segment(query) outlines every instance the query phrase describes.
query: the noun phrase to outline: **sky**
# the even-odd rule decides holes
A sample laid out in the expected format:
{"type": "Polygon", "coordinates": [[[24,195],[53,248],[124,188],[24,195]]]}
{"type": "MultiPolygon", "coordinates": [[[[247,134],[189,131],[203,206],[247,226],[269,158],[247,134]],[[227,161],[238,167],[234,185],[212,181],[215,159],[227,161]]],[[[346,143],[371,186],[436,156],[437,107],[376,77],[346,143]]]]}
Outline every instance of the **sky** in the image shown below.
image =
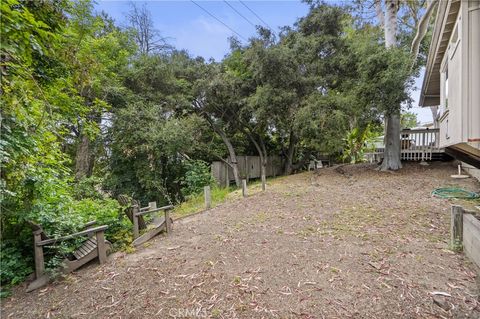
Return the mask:
{"type": "MultiPolygon", "coordinates": [[[[161,32],[162,36],[167,38],[168,43],[179,49],[186,49],[192,56],[201,56],[206,59],[213,58],[219,62],[229,51],[228,37],[235,35],[243,44],[250,37],[255,35],[256,31],[254,25],[261,25],[278,31],[281,26],[292,25],[301,17],[306,15],[308,11],[308,5],[299,1],[273,1],[268,0],[260,1],[228,1],[228,4],[223,1],[203,1],[199,0],[189,1],[133,1],[141,7],[144,3],[152,16],[155,28],[161,32]]],[[[98,0],[94,8],[98,11],[105,11],[121,26],[125,25],[125,14],[130,10],[130,1],[98,0]]],[[[410,110],[417,114],[418,120],[423,123],[432,121],[430,110],[426,108],[415,107],[410,110]]],[[[414,100],[414,106],[418,105],[419,89],[411,93],[414,100]]],[[[421,88],[423,76],[423,71],[416,83],[416,87],[421,88]]],[[[333,2],[339,2],[339,0],[329,0],[333,2]]]]}

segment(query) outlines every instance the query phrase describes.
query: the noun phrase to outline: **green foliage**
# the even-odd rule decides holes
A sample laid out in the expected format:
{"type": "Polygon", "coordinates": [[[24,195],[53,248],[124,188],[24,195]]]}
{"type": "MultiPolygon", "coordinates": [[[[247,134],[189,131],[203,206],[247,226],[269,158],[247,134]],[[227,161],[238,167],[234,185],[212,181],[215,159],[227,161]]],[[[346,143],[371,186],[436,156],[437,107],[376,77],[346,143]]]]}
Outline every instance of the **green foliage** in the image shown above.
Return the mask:
{"type": "MultiPolygon", "coordinates": [[[[37,200],[28,213],[22,216],[8,214],[9,227],[2,234],[3,238],[10,238],[2,241],[2,264],[6,267],[2,269],[1,284],[15,284],[24,278],[32,268],[32,233],[25,221],[32,221],[40,225],[49,237],[54,238],[80,231],[87,222],[96,220],[98,225],[108,225],[109,227],[106,232],[106,238],[111,241],[116,249],[124,248],[129,242],[129,238],[118,235],[130,231],[131,226],[129,221],[124,220],[122,211],[117,201],[110,199],[88,199],[75,200],[70,195],[73,191],[69,185],[63,183],[63,189],[56,188],[56,184],[50,186],[48,196],[37,200]]],[[[46,262],[47,268],[52,269],[58,267],[61,261],[81,243],[81,238],[58,243],[52,247],[47,247],[46,254],[46,262]]]]}
{"type": "Polygon", "coordinates": [[[419,124],[419,122],[417,118],[417,114],[416,114],[412,112],[402,112],[401,115],[400,124],[401,122],[401,128],[405,129],[410,128],[410,129],[413,128],[417,127],[419,124]]]}
{"type": "Polygon", "coordinates": [[[96,176],[92,176],[86,177],[78,181],[76,181],[76,185],[73,189],[73,196],[77,201],[84,198],[95,199],[102,199],[103,195],[100,190],[101,190],[102,179],[96,176]]]}
{"type": "MultiPolygon", "coordinates": [[[[1,195],[2,253],[1,284],[6,286],[19,282],[32,268],[32,233],[25,221],[31,220],[41,224],[50,236],[55,237],[76,231],[90,218],[113,225],[108,232],[121,228],[118,220],[119,208],[116,202],[103,198],[87,186],[88,182],[81,182],[77,193],[73,191],[71,166],[74,158],[68,152],[70,145],[75,145],[74,132],[82,132],[92,139],[101,132],[96,116],[110,107],[104,99],[114,97],[104,89],[114,87],[122,65],[127,65],[129,50],[128,41],[120,31],[108,28],[108,21],[91,13],[92,7],[89,2],[47,1],[40,2],[7,0],[1,3],[2,24],[1,69],[1,133],[0,149],[2,170],[0,188],[1,195]],[[94,199],[79,199],[89,197],[94,199]]],[[[55,267],[63,257],[79,243],[74,240],[46,249],[47,267],[55,267]]]]}
{"type": "Polygon", "coordinates": [[[22,281],[27,276],[32,272],[31,259],[27,259],[22,256],[22,252],[21,248],[17,246],[17,243],[10,241],[2,241],[0,244],[0,276],[2,285],[14,285],[22,281]]]}
{"type": "Polygon", "coordinates": [[[409,53],[397,48],[391,48],[387,49],[379,45],[366,47],[362,44],[359,49],[360,59],[358,66],[360,77],[357,88],[357,95],[360,100],[371,108],[387,114],[400,112],[400,105],[405,104],[410,107],[412,100],[408,92],[413,85],[412,72],[410,68],[411,64],[411,59],[409,53]]]}
{"type": "Polygon", "coordinates": [[[115,195],[126,194],[145,202],[155,200],[160,203],[168,203],[174,201],[175,197],[181,196],[180,191],[179,177],[184,174],[183,158],[202,148],[202,139],[209,135],[201,132],[205,131],[204,122],[199,117],[194,115],[177,118],[168,118],[165,109],[160,105],[151,103],[137,102],[128,105],[117,112],[112,132],[113,141],[110,168],[107,178],[107,185],[115,195]]]}
{"type": "Polygon", "coordinates": [[[367,127],[362,129],[357,127],[353,128],[347,135],[344,139],[345,145],[343,150],[342,159],[348,161],[353,164],[365,161],[364,160],[364,156],[365,152],[369,152],[374,151],[375,147],[374,142],[375,138],[379,135],[372,131],[370,124],[367,127]]]}
{"type": "MultiPolygon", "coordinates": [[[[108,197],[126,193],[144,203],[155,200],[161,205],[189,199],[176,210],[179,215],[201,210],[203,206],[202,186],[212,184],[208,163],[227,156],[228,152],[222,141],[229,139],[239,155],[282,154],[291,158],[289,166],[313,153],[344,153],[345,160],[359,161],[373,130],[377,128],[383,114],[400,111],[397,106],[410,103],[408,92],[411,85],[410,57],[402,50],[383,48],[381,30],[367,25],[358,28],[345,8],[311,1],[310,12],[292,27],[284,28],[278,37],[270,31],[260,28],[257,36],[244,46],[232,42],[232,52],[220,63],[194,58],[184,51],[170,50],[140,54],[134,34],[122,31],[106,14],[94,14],[92,1],[33,1],[3,0],[0,5],[2,19],[1,70],[0,156],[2,168],[0,185],[2,258],[1,285],[16,284],[32,270],[32,235],[26,221],[30,220],[41,224],[50,236],[56,237],[77,231],[90,219],[109,226],[106,235],[116,249],[125,249],[131,241],[130,226],[117,202],[108,197]]],[[[53,270],[79,243],[76,239],[46,249],[47,266],[53,270]]],[[[213,203],[224,200],[229,189],[212,188],[213,203]]]]}
{"type": "MultiPolygon", "coordinates": [[[[201,211],[205,209],[205,204],[203,192],[198,194],[194,194],[190,196],[183,202],[176,206],[173,212],[174,215],[180,217],[187,216],[201,211]]],[[[214,187],[211,189],[212,207],[214,207],[223,202],[227,199],[229,194],[233,190],[228,187],[224,188],[214,187]]]]}
{"type": "Polygon", "coordinates": [[[186,173],[182,179],[181,183],[182,187],[182,192],[186,197],[193,195],[200,194],[203,190],[204,186],[212,185],[214,181],[210,171],[210,166],[206,162],[199,160],[190,160],[185,162],[186,173]]]}
{"type": "Polygon", "coordinates": [[[113,244],[114,250],[122,249],[131,244],[131,222],[126,218],[122,208],[116,200],[110,199],[104,199],[102,200],[87,198],[80,200],[75,200],[70,203],[70,214],[76,216],[81,216],[82,224],[93,220],[97,221],[97,225],[108,225],[108,228],[105,233],[105,237],[113,244]]]}

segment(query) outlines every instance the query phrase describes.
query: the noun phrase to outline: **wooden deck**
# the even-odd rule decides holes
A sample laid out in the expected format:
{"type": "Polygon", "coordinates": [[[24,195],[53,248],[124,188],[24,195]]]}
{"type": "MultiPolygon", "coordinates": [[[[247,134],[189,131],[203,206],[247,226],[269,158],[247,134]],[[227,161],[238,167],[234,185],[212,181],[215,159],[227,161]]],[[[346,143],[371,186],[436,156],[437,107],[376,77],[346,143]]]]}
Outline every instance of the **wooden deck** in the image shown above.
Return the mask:
{"type": "MultiPolygon", "coordinates": [[[[439,140],[439,129],[408,129],[401,131],[401,160],[408,161],[428,161],[441,159],[446,151],[438,146],[439,140]]],[[[366,153],[365,156],[366,160],[371,163],[380,161],[383,157],[384,152],[384,148],[377,148],[374,152],[366,153]]]]}

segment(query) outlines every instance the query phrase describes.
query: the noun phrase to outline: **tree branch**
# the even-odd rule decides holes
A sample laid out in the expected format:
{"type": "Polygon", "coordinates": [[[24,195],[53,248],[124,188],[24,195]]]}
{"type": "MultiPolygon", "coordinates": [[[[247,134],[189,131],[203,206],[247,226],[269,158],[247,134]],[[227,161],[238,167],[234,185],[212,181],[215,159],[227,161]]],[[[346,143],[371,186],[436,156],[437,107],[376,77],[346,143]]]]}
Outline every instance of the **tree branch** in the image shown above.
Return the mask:
{"type": "Polygon", "coordinates": [[[384,13],[382,7],[382,0],[374,0],[375,10],[378,21],[380,25],[381,25],[383,29],[385,24],[385,20],[384,13]]]}
{"type": "Polygon", "coordinates": [[[432,0],[427,3],[427,7],[425,13],[418,24],[417,32],[413,41],[412,40],[411,48],[410,52],[413,60],[412,65],[412,69],[415,64],[419,51],[420,45],[427,31],[430,18],[434,10],[435,5],[437,4],[438,0],[432,0]]]}

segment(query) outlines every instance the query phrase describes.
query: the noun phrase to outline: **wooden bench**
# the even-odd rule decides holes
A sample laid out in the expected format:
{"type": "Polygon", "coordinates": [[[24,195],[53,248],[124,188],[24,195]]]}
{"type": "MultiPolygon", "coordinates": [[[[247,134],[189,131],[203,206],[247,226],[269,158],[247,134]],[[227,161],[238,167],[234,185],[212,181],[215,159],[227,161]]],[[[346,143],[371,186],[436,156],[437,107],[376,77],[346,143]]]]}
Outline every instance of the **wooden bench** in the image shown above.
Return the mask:
{"type": "Polygon", "coordinates": [[[322,168],[323,168],[323,165],[321,160],[312,160],[309,162],[308,171],[315,170],[322,168]]]}
{"type": "Polygon", "coordinates": [[[169,214],[173,207],[174,206],[170,205],[158,208],[156,206],[156,202],[150,202],[148,206],[142,208],[137,200],[131,200],[125,195],[120,195],[118,199],[123,206],[127,206],[125,213],[132,222],[133,226],[133,234],[134,240],[132,244],[136,246],[143,244],[157,235],[164,230],[167,234],[171,232],[173,221],[169,214]],[[164,216],[158,217],[154,217],[152,223],[147,225],[147,224],[143,216],[159,212],[164,211],[164,216]],[[147,230],[140,236],[140,230],[147,230]]]}
{"type": "Polygon", "coordinates": [[[45,285],[50,281],[50,277],[45,273],[44,256],[43,247],[49,245],[79,237],[87,237],[80,247],[72,253],[71,259],[65,258],[63,262],[63,267],[60,271],[64,274],[69,273],[79,268],[93,259],[98,258],[100,264],[105,263],[107,258],[107,250],[110,250],[111,244],[105,240],[104,232],[109,226],[90,227],[96,224],[95,220],[84,225],[85,230],[72,234],[56,238],[49,238],[40,225],[30,222],[29,223],[33,231],[34,243],[35,271],[35,280],[28,285],[27,292],[37,289],[45,285]]]}

